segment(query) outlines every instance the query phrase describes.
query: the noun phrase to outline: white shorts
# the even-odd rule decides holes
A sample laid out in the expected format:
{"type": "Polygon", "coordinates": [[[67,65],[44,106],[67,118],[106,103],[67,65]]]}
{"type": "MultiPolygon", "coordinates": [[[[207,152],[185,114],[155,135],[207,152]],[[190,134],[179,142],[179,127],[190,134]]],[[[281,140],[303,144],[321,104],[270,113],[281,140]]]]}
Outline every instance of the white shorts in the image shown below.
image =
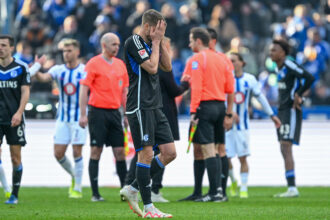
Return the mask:
{"type": "Polygon", "coordinates": [[[54,138],[54,144],[64,144],[66,145],[72,143],[70,144],[77,145],[84,145],[86,140],[87,133],[87,129],[86,128],[82,128],[79,126],[79,122],[68,122],[56,121],[55,133],[54,138]]]}
{"type": "Polygon", "coordinates": [[[235,157],[236,155],[239,157],[248,156],[250,155],[249,140],[249,134],[248,130],[231,130],[227,132],[226,133],[226,152],[228,157],[231,158],[235,157]]]}

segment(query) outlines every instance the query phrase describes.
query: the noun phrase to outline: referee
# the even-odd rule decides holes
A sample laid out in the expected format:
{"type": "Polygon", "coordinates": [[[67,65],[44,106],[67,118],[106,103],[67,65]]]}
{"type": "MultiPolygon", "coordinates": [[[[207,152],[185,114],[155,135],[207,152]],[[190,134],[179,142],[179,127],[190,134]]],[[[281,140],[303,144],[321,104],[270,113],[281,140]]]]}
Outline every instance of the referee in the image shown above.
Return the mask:
{"type": "Polygon", "coordinates": [[[23,169],[21,158],[21,147],[26,144],[25,135],[24,115],[23,115],[25,107],[28,101],[30,93],[30,76],[28,68],[26,64],[19,60],[17,60],[12,57],[12,53],[14,49],[14,38],[9,35],[4,35],[0,34],[0,110],[0,146],[1,146],[3,137],[5,136],[7,142],[10,146],[10,151],[13,168],[13,188],[10,196],[6,203],[7,204],[18,204],[18,193],[20,186],[23,169]]]}
{"type": "Polygon", "coordinates": [[[191,76],[191,104],[190,108],[191,114],[191,125],[198,125],[193,142],[201,145],[202,154],[204,158],[210,185],[209,191],[207,195],[194,201],[205,202],[211,201],[219,202],[223,199],[217,189],[219,182],[219,170],[220,166],[219,161],[216,156],[216,143],[224,143],[224,125],[225,117],[231,118],[232,114],[232,109],[231,107],[226,110],[225,104],[226,94],[232,94],[234,91],[234,80],[232,72],[227,68],[227,64],[219,54],[209,48],[210,34],[203,28],[193,28],[190,32],[190,48],[196,53],[188,62],[185,69],[184,74],[191,76]]]}
{"type": "Polygon", "coordinates": [[[89,173],[92,190],[92,202],[105,201],[100,195],[98,188],[98,174],[100,157],[104,146],[111,146],[116,160],[116,167],[120,180],[121,186],[123,186],[127,170],[125,158],[123,129],[122,124],[122,119],[119,109],[122,105],[125,111],[127,90],[128,84],[128,77],[126,68],[123,61],[115,57],[118,53],[120,42],[118,36],[113,33],[106,33],[101,39],[102,53],[91,59],[86,65],[85,70],[87,73],[86,78],[80,82],[81,86],[80,95],[80,108],[81,116],[79,121],[80,127],[86,127],[88,122],[88,125],[90,134],[91,152],[89,164],[89,173]],[[87,99],[89,107],[88,119],[86,113],[87,99]],[[88,93],[90,90],[90,96],[88,101],[88,93]]]}

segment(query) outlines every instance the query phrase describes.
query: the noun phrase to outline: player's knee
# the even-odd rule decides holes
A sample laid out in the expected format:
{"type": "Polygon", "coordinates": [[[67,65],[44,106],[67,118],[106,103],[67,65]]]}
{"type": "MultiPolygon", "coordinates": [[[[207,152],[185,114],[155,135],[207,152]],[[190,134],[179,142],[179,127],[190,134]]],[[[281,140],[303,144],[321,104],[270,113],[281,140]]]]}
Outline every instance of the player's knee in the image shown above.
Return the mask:
{"type": "Polygon", "coordinates": [[[99,160],[102,152],[102,148],[96,147],[91,147],[91,159],[98,160],[99,160]]]}
{"type": "Polygon", "coordinates": [[[13,166],[19,166],[21,163],[21,158],[20,157],[16,155],[12,155],[11,158],[11,159],[13,166]]]}
{"type": "Polygon", "coordinates": [[[173,161],[176,157],[177,155],[175,150],[171,150],[173,151],[168,152],[166,158],[167,156],[167,161],[169,162],[173,161]]]}
{"type": "Polygon", "coordinates": [[[58,160],[60,160],[64,157],[65,153],[64,152],[55,150],[54,153],[55,158],[58,160]]]}
{"type": "Polygon", "coordinates": [[[125,152],[124,147],[118,147],[114,152],[115,159],[118,161],[122,161],[125,160],[125,152]]]}

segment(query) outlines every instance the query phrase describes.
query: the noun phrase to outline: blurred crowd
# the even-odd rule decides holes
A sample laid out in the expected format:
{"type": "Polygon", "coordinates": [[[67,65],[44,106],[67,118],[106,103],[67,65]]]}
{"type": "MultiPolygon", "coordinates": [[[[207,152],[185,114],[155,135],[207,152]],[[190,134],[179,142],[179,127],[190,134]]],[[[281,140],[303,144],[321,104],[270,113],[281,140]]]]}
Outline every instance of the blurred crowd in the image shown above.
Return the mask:
{"type": "MultiPolygon", "coordinates": [[[[188,46],[190,28],[197,26],[208,26],[214,28],[218,33],[219,38],[217,47],[219,51],[228,52],[232,51],[241,53],[246,62],[245,71],[254,74],[262,84],[265,93],[271,104],[276,104],[277,95],[275,65],[268,57],[268,46],[273,38],[286,38],[292,47],[291,57],[314,75],[317,80],[308,96],[307,105],[330,105],[330,72],[329,68],[330,52],[330,0],[312,1],[306,0],[183,0],[14,0],[14,5],[12,33],[18,42],[15,57],[19,58],[29,64],[33,62],[35,54],[46,54],[49,59],[43,68],[46,70],[54,64],[63,62],[57,47],[58,42],[64,38],[75,38],[81,43],[81,60],[86,61],[101,51],[99,40],[104,33],[109,31],[117,33],[123,46],[125,39],[138,30],[143,12],[150,8],[158,9],[165,16],[167,23],[166,35],[172,39],[174,53],[173,62],[173,71],[175,79],[179,82],[186,60],[192,53],[188,46]]],[[[41,85],[35,85],[32,90],[50,89],[41,85]]],[[[119,57],[123,57],[121,49],[119,57]]]]}

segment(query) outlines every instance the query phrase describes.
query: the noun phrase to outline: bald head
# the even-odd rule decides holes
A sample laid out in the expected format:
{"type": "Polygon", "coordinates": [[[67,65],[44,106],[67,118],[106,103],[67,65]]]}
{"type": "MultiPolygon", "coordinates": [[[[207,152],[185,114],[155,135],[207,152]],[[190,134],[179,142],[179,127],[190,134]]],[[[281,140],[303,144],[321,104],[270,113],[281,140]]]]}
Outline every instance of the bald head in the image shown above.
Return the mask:
{"type": "Polygon", "coordinates": [[[112,33],[109,32],[109,33],[104,34],[101,39],[102,53],[108,57],[112,57],[117,55],[119,49],[120,43],[119,37],[116,34],[112,33]]]}

